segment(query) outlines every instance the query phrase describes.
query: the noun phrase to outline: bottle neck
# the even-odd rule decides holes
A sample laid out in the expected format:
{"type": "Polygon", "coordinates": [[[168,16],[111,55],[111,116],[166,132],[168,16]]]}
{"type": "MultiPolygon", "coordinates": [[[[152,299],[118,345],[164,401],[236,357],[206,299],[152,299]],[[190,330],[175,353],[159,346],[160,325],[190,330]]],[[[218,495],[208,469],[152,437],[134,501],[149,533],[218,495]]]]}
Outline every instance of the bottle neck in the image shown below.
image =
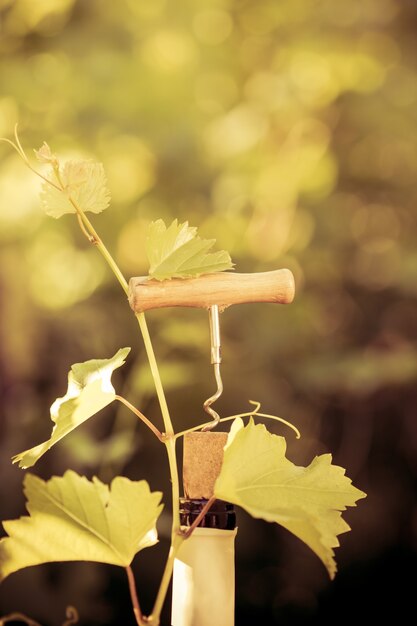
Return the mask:
{"type": "MultiPolygon", "coordinates": [[[[233,530],[236,526],[236,515],[233,504],[220,500],[216,500],[208,511],[204,516],[198,525],[200,527],[224,530],[233,530]]],[[[180,522],[182,526],[191,526],[207,502],[207,499],[196,499],[180,498],[180,522]]]]}

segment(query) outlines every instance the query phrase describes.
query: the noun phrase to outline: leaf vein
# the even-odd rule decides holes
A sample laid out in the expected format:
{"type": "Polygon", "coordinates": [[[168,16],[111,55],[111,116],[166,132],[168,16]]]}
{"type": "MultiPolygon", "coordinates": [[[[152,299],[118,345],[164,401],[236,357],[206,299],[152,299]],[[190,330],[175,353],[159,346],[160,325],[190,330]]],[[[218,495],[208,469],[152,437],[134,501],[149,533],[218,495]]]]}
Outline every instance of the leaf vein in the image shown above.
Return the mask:
{"type": "Polygon", "coordinates": [[[92,527],[85,523],[69,510],[67,508],[64,503],[58,500],[47,491],[45,491],[44,494],[57,508],[61,510],[70,518],[74,521],[80,526],[92,534],[109,548],[120,560],[123,565],[125,561],[120,553],[111,543],[108,539],[92,527]]]}

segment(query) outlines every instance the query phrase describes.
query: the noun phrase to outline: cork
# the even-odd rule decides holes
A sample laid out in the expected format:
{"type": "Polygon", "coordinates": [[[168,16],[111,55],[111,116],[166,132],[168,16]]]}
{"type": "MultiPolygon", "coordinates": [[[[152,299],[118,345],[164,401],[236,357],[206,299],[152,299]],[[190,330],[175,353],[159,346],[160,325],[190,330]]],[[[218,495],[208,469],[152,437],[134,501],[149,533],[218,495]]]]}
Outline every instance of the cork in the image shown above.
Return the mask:
{"type": "Polygon", "coordinates": [[[192,499],[208,499],[212,497],[214,490],[214,484],[220,472],[223,460],[223,449],[227,441],[227,433],[206,431],[208,432],[197,432],[189,433],[184,436],[183,473],[183,478],[185,497],[192,499]]]}

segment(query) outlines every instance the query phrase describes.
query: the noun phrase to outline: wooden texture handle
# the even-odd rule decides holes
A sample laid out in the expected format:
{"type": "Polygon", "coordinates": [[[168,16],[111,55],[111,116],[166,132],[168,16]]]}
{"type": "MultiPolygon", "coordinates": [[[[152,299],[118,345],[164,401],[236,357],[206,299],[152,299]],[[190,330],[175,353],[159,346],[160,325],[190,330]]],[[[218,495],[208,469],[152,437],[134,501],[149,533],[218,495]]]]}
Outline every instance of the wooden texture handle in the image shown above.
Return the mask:
{"type": "Polygon", "coordinates": [[[129,302],[132,309],[136,312],[141,312],[152,309],[177,306],[207,308],[216,304],[222,310],[231,305],[252,302],[291,303],[294,297],[294,277],[289,269],[281,269],[262,273],[242,274],[231,272],[223,272],[204,275],[198,278],[184,279],[174,279],[163,281],[150,280],[146,277],[135,277],[130,279],[129,286],[129,302]]]}

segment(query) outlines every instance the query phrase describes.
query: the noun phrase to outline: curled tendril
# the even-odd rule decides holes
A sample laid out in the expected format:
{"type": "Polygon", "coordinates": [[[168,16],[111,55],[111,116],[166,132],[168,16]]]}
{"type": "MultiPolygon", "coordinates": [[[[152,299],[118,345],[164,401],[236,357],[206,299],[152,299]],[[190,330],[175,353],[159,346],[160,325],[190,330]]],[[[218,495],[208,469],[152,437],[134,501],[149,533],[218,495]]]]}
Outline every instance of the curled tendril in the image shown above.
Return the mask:
{"type": "Polygon", "coordinates": [[[17,130],[18,128],[18,124],[16,124],[14,130],[14,135],[15,141],[5,138],[0,138],[0,142],[1,141],[8,144],[12,146],[15,151],[16,151],[26,164],[29,165],[29,161],[24,151],[19,139],[17,130]]]}
{"type": "MultiPolygon", "coordinates": [[[[14,130],[14,135],[15,141],[5,138],[0,137],[0,141],[9,144],[18,154],[22,159],[28,168],[32,171],[39,177],[57,190],[62,191],[62,188],[38,171],[31,165],[29,160],[21,144],[20,140],[18,136],[18,124],[16,124],[14,130]]],[[[1,621],[0,625],[1,626],[1,621]]]]}
{"type": "MultiPolygon", "coordinates": [[[[262,413],[258,411],[260,411],[261,403],[259,402],[250,400],[249,403],[253,405],[254,409],[248,412],[233,415],[222,418],[218,421],[224,422],[233,420],[237,418],[252,417],[256,416],[271,419],[279,422],[284,424],[290,428],[295,432],[297,440],[301,438],[301,434],[297,427],[290,422],[280,417],[270,414],[262,413]]],[[[178,438],[192,432],[202,429],[208,425],[211,425],[212,422],[208,422],[180,432],[175,434],[175,438],[178,438]]]]}
{"type": "Polygon", "coordinates": [[[79,620],[79,616],[78,612],[76,608],[72,606],[68,606],[66,610],[66,621],[61,625],[64,626],[70,626],[74,624],[77,624],[79,620]]]}
{"type": "MultiPolygon", "coordinates": [[[[7,622],[16,622],[16,621],[25,623],[28,626],[42,626],[40,623],[19,612],[15,612],[0,618],[0,626],[4,626],[7,622]]],[[[66,610],[66,620],[61,626],[71,626],[78,623],[79,619],[79,615],[77,609],[72,606],[68,606],[66,610]]]]}
{"type": "Polygon", "coordinates": [[[293,424],[287,420],[283,418],[270,414],[262,413],[259,412],[261,405],[259,402],[250,400],[249,403],[255,406],[254,411],[245,414],[239,415],[234,416],[237,417],[243,417],[248,416],[250,417],[255,415],[278,421],[284,424],[294,431],[297,439],[301,439],[301,434],[298,428],[293,424]]]}
{"type": "Polygon", "coordinates": [[[18,621],[27,624],[27,626],[41,626],[40,622],[35,621],[23,614],[18,612],[15,612],[0,618],[0,626],[4,626],[6,623],[18,621]]]}

